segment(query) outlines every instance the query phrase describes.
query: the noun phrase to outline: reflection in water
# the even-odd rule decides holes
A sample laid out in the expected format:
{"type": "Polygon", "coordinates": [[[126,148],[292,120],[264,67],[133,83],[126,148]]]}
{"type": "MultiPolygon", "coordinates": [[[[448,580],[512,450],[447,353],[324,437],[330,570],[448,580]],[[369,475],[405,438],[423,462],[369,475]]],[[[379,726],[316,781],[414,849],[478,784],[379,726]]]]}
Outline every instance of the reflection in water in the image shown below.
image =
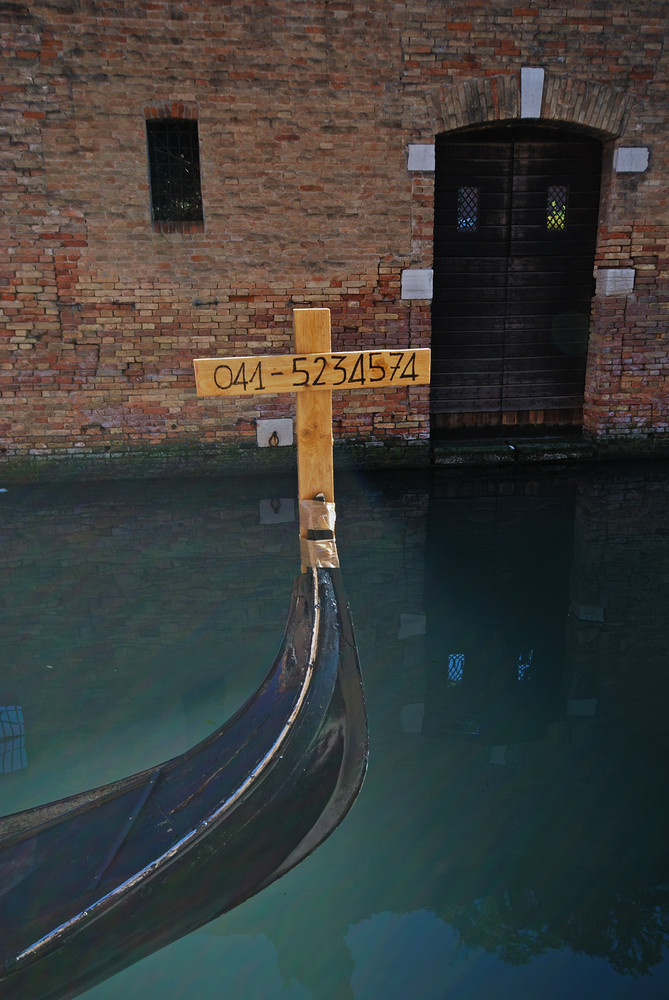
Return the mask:
{"type": "Polygon", "coordinates": [[[644,976],[661,961],[669,927],[669,853],[664,832],[669,812],[666,768],[657,772],[668,751],[666,717],[657,718],[658,697],[666,710],[665,656],[653,656],[666,638],[666,593],[657,599],[666,583],[667,547],[656,526],[667,496],[651,476],[647,491],[633,478],[597,475],[549,481],[490,484],[463,502],[447,484],[430,497],[426,585],[428,612],[426,709],[422,735],[444,740],[450,765],[457,759],[460,775],[450,774],[451,783],[466,775],[471,795],[458,805],[456,826],[461,836],[456,877],[452,864],[436,876],[428,906],[457,931],[465,946],[484,949],[516,966],[557,947],[604,959],[621,975],[644,976]],[[479,826],[489,827],[484,852],[479,826]],[[634,700],[623,693],[633,678],[634,700]],[[462,650],[455,663],[451,649],[462,650]]]}
{"type": "Polygon", "coordinates": [[[7,706],[0,706],[0,773],[5,773],[26,767],[27,763],[25,749],[25,730],[22,707],[18,705],[11,705],[7,706]]]}
{"type": "Polygon", "coordinates": [[[450,496],[448,487],[435,488],[430,497],[427,534],[430,541],[426,554],[426,606],[428,611],[426,716],[422,732],[428,736],[471,735],[490,746],[504,747],[541,737],[558,707],[558,692],[564,656],[564,628],[567,610],[575,484],[568,480],[558,485],[521,483],[500,493],[495,482],[477,496],[462,498],[450,496]]]}
{"type": "MultiPolygon", "coordinates": [[[[328,1000],[432,1000],[529,996],[658,1000],[669,992],[666,952],[669,910],[667,598],[669,594],[669,477],[665,466],[599,467],[492,474],[445,470],[410,476],[338,476],[338,544],[358,635],[370,713],[371,753],[368,780],[352,813],[333,838],[285,879],[223,918],[90,992],[91,1000],[179,1000],[186,995],[328,1000]]],[[[292,495],[291,485],[253,479],[240,483],[151,486],[97,490],[12,491],[3,496],[0,705],[23,705],[29,768],[0,776],[2,812],[150,764],[196,740],[254,688],[279,639],[295,560],[294,523],[261,524],[260,501],[292,495]]]]}

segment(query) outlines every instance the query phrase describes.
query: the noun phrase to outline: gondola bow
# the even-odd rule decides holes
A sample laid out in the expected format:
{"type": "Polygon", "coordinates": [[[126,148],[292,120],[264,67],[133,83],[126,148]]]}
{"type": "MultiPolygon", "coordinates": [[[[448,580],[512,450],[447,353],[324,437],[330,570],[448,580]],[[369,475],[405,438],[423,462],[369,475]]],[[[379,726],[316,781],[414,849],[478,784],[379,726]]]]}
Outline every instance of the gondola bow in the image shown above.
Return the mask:
{"type": "Polygon", "coordinates": [[[187,752],[159,766],[102,787],[0,819],[0,1000],[71,998],[249,898],[298,864],[334,830],[354,802],[363,781],[367,758],[367,720],[353,627],[338,568],[310,567],[295,580],[286,628],[278,655],[263,685],[229,722],[187,752]]]}

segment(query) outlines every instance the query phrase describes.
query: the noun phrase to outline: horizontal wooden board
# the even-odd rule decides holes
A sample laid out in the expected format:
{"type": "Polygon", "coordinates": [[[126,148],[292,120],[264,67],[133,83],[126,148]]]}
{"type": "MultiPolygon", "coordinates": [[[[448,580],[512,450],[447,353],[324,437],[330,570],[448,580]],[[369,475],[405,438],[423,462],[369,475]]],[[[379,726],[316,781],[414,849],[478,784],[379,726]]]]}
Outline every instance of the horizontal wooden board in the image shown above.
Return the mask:
{"type": "Polygon", "coordinates": [[[520,396],[470,393],[455,394],[442,393],[431,395],[431,415],[450,413],[483,412],[497,412],[502,415],[509,410],[527,410],[568,408],[573,410],[582,406],[582,393],[576,392],[564,395],[546,395],[542,393],[534,395],[520,396]]]}
{"type": "MultiPolygon", "coordinates": [[[[558,258],[553,255],[533,257],[520,256],[514,257],[505,256],[490,257],[482,259],[474,256],[440,256],[434,258],[434,271],[435,279],[449,278],[454,275],[458,276],[478,278],[481,285],[485,285],[499,276],[505,279],[506,273],[531,275],[534,280],[540,280],[547,274],[555,275],[571,285],[576,277],[592,279],[592,254],[571,254],[564,258],[558,258]]],[[[435,297],[440,291],[440,282],[435,281],[435,297]]]]}
{"type": "Polygon", "coordinates": [[[480,318],[468,315],[454,318],[450,315],[443,317],[433,313],[433,333],[435,337],[435,345],[432,350],[432,360],[433,366],[435,357],[450,350],[449,344],[470,343],[484,345],[503,343],[500,339],[505,334],[505,323],[503,315],[482,323],[480,318]]]}
{"type": "Polygon", "coordinates": [[[393,349],[298,355],[272,355],[222,358],[202,358],[194,360],[197,394],[202,397],[217,396],[249,396],[307,390],[321,390],[399,387],[430,384],[430,349],[393,349]]]}
{"type": "Polygon", "coordinates": [[[566,429],[579,427],[582,423],[582,406],[567,406],[563,408],[543,408],[531,410],[518,410],[501,412],[497,410],[461,412],[453,413],[448,412],[432,414],[432,430],[482,431],[512,427],[516,430],[526,430],[533,428],[540,433],[549,428],[562,428],[566,429]]]}

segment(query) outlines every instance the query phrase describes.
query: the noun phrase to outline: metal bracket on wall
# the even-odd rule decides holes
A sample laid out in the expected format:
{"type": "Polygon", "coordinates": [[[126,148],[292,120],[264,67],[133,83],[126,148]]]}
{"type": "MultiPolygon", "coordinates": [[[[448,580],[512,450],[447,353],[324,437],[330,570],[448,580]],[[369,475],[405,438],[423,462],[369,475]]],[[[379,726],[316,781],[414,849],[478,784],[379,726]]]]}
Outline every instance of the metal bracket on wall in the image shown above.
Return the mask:
{"type": "Polygon", "coordinates": [[[292,445],[294,440],[293,423],[292,418],[273,419],[268,419],[258,420],[256,424],[257,438],[257,443],[258,447],[275,447],[292,445]]]}

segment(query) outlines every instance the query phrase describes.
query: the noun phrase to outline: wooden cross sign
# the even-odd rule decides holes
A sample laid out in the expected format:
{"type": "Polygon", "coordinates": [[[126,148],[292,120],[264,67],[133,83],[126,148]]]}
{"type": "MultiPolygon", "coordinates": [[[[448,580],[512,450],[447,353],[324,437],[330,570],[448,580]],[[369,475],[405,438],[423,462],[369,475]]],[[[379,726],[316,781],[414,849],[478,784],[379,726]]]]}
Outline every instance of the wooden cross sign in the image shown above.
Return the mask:
{"type": "MultiPolygon", "coordinates": [[[[323,496],[334,522],[334,494],[332,414],[332,389],[340,389],[402,387],[428,384],[430,376],[430,349],[400,349],[368,350],[331,353],[330,309],[318,308],[293,310],[296,354],[194,359],[197,394],[201,397],[242,395],[249,398],[262,393],[296,392],[296,431],[300,512],[300,533],[303,539],[324,526],[311,502],[323,496]]],[[[303,546],[303,564],[316,566],[319,556],[303,546]]]]}

